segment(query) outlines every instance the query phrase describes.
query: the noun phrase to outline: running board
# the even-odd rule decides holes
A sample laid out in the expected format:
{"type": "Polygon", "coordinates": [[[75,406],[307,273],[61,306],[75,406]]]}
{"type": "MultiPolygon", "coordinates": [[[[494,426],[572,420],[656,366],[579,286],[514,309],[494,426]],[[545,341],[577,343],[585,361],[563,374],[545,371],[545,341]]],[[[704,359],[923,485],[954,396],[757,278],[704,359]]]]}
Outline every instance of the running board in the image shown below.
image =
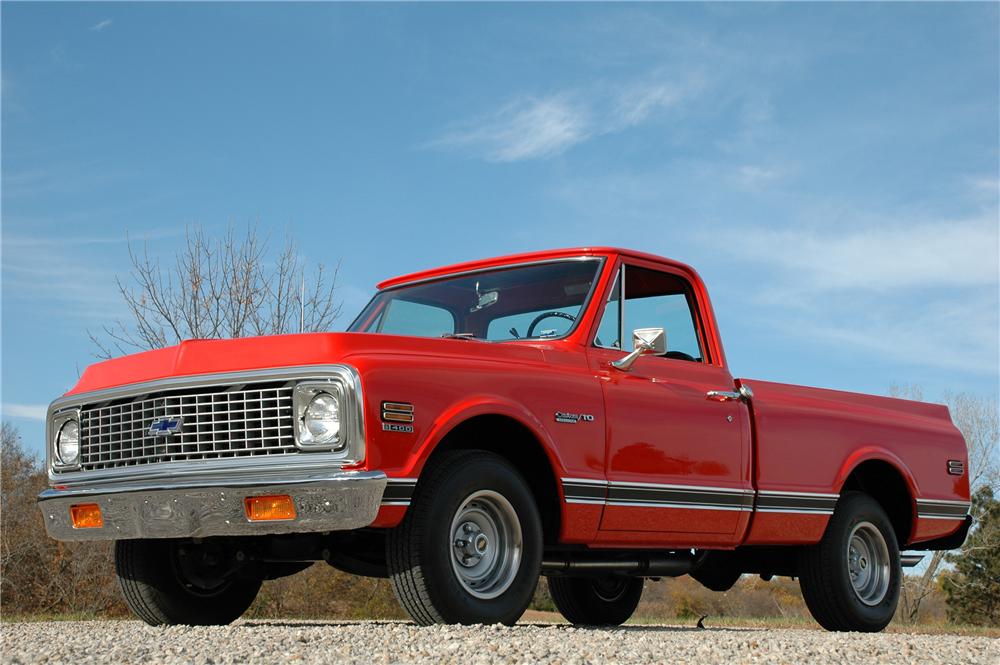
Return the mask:
{"type": "MultiPolygon", "coordinates": [[[[685,554],[677,556],[642,556],[618,558],[600,558],[589,556],[557,556],[546,557],[541,564],[542,575],[599,576],[614,574],[639,577],[674,577],[688,574],[699,567],[703,561],[703,556],[685,554]]],[[[911,568],[917,565],[925,558],[925,554],[901,554],[900,559],[902,567],[911,568]]]]}

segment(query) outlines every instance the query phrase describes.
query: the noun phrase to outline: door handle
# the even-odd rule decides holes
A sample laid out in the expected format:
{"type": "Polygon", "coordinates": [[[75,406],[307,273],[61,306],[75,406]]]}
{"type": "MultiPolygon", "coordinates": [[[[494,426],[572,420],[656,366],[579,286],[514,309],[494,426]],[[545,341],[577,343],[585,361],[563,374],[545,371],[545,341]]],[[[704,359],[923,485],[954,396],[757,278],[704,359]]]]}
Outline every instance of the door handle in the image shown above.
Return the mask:
{"type": "Polygon", "coordinates": [[[741,400],[749,404],[753,398],[753,392],[749,385],[741,384],[737,391],[719,391],[711,390],[706,393],[706,399],[712,401],[724,402],[741,400]]]}
{"type": "Polygon", "coordinates": [[[732,391],[721,391],[711,390],[706,393],[706,399],[710,401],[725,402],[732,401],[736,401],[740,399],[742,395],[738,392],[732,391]]]}

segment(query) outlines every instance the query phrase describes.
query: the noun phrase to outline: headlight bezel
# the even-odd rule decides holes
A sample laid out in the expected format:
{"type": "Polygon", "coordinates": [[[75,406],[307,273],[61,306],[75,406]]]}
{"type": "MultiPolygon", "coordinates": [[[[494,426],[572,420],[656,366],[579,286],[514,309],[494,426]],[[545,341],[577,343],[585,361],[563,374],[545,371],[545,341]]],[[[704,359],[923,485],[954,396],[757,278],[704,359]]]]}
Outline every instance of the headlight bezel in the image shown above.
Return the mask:
{"type": "Polygon", "coordinates": [[[52,417],[49,441],[49,447],[53,468],[62,471],[80,469],[82,454],[82,433],[80,419],[80,409],[71,409],[56,414],[52,417]],[[75,422],[78,430],[77,456],[72,462],[65,461],[59,446],[59,441],[64,429],[70,422],[75,422]]]}
{"type": "Polygon", "coordinates": [[[293,392],[294,430],[295,444],[300,450],[308,451],[347,452],[350,442],[350,434],[353,430],[350,413],[342,384],[334,380],[328,381],[308,381],[297,384],[293,392]],[[312,435],[305,426],[306,412],[316,398],[324,394],[328,395],[336,399],[339,424],[338,434],[334,441],[326,443],[315,443],[310,440],[312,435]]]}

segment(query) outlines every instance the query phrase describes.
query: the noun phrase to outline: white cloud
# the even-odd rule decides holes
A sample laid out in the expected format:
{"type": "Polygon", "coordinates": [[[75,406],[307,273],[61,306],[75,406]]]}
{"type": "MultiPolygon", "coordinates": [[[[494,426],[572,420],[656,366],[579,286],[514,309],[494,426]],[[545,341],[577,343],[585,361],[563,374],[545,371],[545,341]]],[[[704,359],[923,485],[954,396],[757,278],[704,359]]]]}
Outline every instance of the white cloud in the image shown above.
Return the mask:
{"type": "Polygon", "coordinates": [[[786,336],[809,340],[810,345],[817,348],[848,349],[907,364],[977,373],[995,374],[998,360],[997,332],[998,320],[996,298],[989,294],[964,294],[959,298],[928,299],[917,306],[905,306],[884,297],[855,298],[850,305],[835,300],[828,303],[817,302],[808,307],[785,306],[766,309],[765,315],[758,323],[786,336]]]}
{"type": "Polygon", "coordinates": [[[617,94],[614,103],[614,114],[622,128],[634,126],[646,121],[650,116],[658,111],[674,107],[689,96],[691,90],[674,82],[665,82],[653,81],[646,83],[631,85],[617,94]]]}
{"type": "Polygon", "coordinates": [[[443,147],[465,148],[480,153],[489,161],[508,162],[556,155],[588,137],[590,123],[585,106],[574,102],[563,94],[551,97],[522,99],[508,104],[494,114],[467,124],[431,143],[443,147]]]}
{"type": "Polygon", "coordinates": [[[998,229],[990,214],[970,219],[905,223],[883,219],[855,229],[840,225],[780,230],[745,227],[720,231],[721,235],[741,239],[727,248],[730,260],[741,270],[757,275],[750,289],[741,288],[758,324],[777,334],[840,348],[851,348],[876,357],[921,366],[995,375],[997,370],[998,352],[998,229]]]}
{"type": "Polygon", "coordinates": [[[736,178],[739,184],[746,188],[755,189],[765,185],[778,179],[781,175],[776,169],[761,166],[751,165],[744,165],[738,169],[736,178]]]}
{"type": "Polygon", "coordinates": [[[94,31],[101,31],[111,26],[113,22],[111,19],[103,19],[89,28],[89,30],[94,31]]]}
{"type": "Polygon", "coordinates": [[[4,416],[14,418],[21,418],[39,421],[45,421],[48,405],[40,404],[18,404],[4,403],[2,406],[2,412],[4,416]]]}
{"type": "Polygon", "coordinates": [[[938,222],[892,223],[849,230],[832,223],[820,229],[810,228],[783,230],[742,227],[731,231],[741,240],[729,249],[743,260],[754,261],[784,271],[792,278],[793,290],[857,289],[874,291],[918,287],[996,285],[998,278],[998,229],[995,218],[984,217],[938,222]]]}
{"type": "MultiPolygon", "coordinates": [[[[116,274],[126,275],[128,271],[124,249],[116,250],[114,255],[109,255],[108,248],[127,242],[127,235],[89,235],[65,236],[55,233],[44,235],[4,235],[2,261],[5,298],[30,302],[33,309],[58,315],[60,321],[77,320],[96,325],[126,315],[127,311],[115,283],[116,274]]],[[[175,229],[153,229],[131,238],[139,247],[144,240],[176,236],[183,231],[175,229]]]]}
{"type": "Polygon", "coordinates": [[[4,236],[3,242],[6,247],[26,248],[57,247],[76,249],[83,245],[102,245],[125,244],[129,241],[140,244],[147,241],[176,237],[183,235],[183,229],[172,227],[140,232],[130,238],[127,231],[115,234],[66,236],[56,234],[44,236],[4,236]]]}
{"type": "Polygon", "coordinates": [[[985,195],[995,201],[997,196],[1000,195],[1000,179],[993,177],[984,177],[971,178],[970,183],[973,190],[977,193],[985,195]]]}
{"type": "Polygon", "coordinates": [[[34,264],[28,259],[8,259],[9,252],[5,252],[3,272],[6,298],[21,299],[33,303],[36,309],[55,315],[62,321],[73,319],[99,323],[114,319],[128,313],[115,289],[113,271],[73,263],[73,257],[62,253],[33,253],[34,256],[49,256],[52,260],[46,263],[34,264]]]}
{"type": "Polygon", "coordinates": [[[701,81],[691,77],[675,80],[654,77],[643,81],[609,87],[596,86],[588,90],[560,91],[541,97],[523,97],[508,103],[494,113],[459,124],[439,138],[430,142],[427,146],[460,149],[479,155],[488,161],[506,162],[553,157],[593,137],[622,131],[647,121],[658,113],[675,107],[698,93],[703,86],[701,81]]]}
{"type": "Polygon", "coordinates": [[[45,168],[8,173],[6,169],[3,175],[3,195],[5,200],[11,198],[38,199],[56,194],[79,193],[92,193],[98,189],[110,189],[125,179],[134,178],[138,175],[135,169],[125,170],[107,165],[106,160],[90,160],[85,162],[71,163],[52,163],[45,168]]]}

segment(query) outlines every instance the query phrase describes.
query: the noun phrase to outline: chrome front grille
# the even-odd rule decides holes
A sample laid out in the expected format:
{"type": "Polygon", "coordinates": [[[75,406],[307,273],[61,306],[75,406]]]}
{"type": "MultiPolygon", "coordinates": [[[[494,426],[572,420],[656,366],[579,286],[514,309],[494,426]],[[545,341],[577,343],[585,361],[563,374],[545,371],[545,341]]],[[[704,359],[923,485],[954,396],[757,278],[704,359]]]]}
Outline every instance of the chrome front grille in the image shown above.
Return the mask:
{"type": "Polygon", "coordinates": [[[99,404],[84,405],[81,411],[81,470],[105,469],[162,462],[289,454],[297,452],[294,439],[292,405],[292,384],[271,382],[230,387],[213,386],[209,388],[150,393],[99,404]],[[179,429],[154,437],[149,428],[157,419],[173,421],[181,418],[179,429]]]}

